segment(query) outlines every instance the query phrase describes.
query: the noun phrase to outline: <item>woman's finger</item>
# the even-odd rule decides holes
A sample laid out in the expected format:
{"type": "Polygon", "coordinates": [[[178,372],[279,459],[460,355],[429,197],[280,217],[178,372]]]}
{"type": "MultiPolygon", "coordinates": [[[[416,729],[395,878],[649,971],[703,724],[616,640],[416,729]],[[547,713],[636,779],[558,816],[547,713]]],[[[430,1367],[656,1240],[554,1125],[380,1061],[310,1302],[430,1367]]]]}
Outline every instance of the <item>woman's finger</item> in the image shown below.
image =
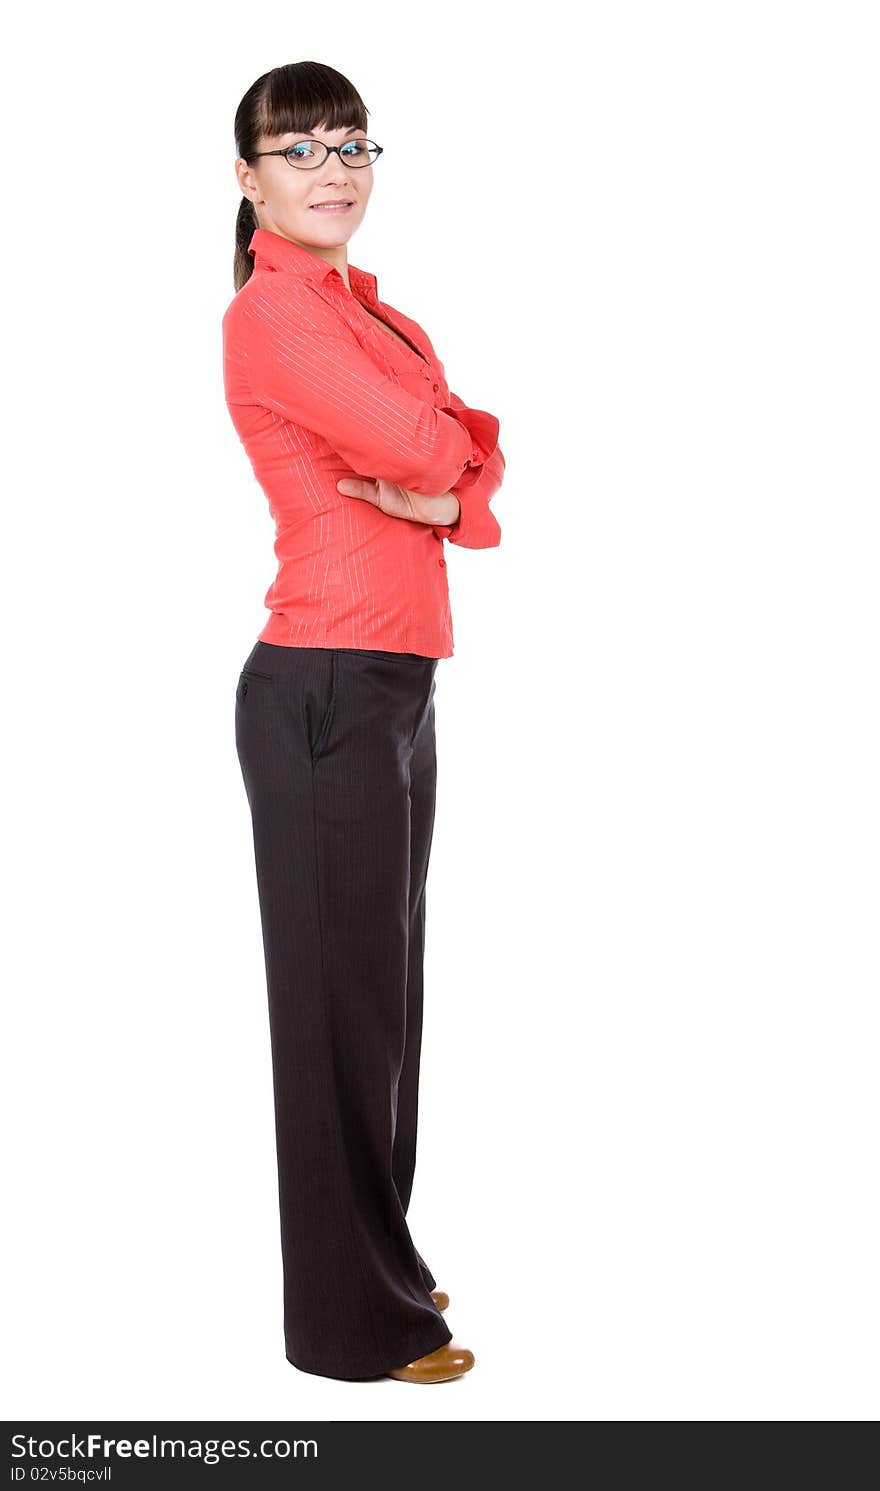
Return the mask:
{"type": "Polygon", "coordinates": [[[371,501],[374,505],[378,505],[379,499],[378,483],[373,479],[349,478],[337,481],[337,488],[342,494],[371,501]]]}

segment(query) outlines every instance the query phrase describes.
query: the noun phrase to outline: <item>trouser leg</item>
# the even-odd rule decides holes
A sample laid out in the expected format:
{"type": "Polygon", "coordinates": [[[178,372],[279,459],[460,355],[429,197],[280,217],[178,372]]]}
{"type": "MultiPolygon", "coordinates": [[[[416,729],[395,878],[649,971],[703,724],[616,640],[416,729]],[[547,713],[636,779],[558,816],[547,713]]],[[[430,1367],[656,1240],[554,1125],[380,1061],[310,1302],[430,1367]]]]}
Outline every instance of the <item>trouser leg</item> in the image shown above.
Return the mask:
{"type": "Polygon", "coordinates": [[[284,1279],[284,1321],[287,1356],[301,1369],[344,1379],[374,1375],[404,1364],[452,1339],[432,1301],[394,1177],[395,1134],[401,1110],[407,1134],[414,1134],[411,1039],[421,1020],[421,984],[411,979],[412,775],[415,746],[432,706],[434,663],[339,650],[278,648],[259,643],[248,661],[237,692],[236,740],[251,809],[269,1001],[284,1279]],[[408,1035],[409,1005],[417,1014],[408,1035]]]}

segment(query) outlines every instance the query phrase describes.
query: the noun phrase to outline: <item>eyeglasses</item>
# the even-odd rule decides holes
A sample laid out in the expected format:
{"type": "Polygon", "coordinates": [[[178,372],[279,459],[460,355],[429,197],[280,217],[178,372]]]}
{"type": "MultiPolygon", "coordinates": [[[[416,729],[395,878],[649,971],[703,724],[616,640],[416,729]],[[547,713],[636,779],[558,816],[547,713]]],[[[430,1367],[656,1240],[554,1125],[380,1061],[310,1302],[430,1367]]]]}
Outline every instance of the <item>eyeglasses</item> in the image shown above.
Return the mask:
{"type": "Polygon", "coordinates": [[[357,169],[373,164],[384,149],[368,139],[356,139],[346,142],[341,146],[329,146],[316,139],[306,139],[286,148],[254,153],[251,159],[261,156],[284,156],[289,165],[297,169],[314,169],[322,165],[330,153],[336,152],[344,164],[357,169]]]}

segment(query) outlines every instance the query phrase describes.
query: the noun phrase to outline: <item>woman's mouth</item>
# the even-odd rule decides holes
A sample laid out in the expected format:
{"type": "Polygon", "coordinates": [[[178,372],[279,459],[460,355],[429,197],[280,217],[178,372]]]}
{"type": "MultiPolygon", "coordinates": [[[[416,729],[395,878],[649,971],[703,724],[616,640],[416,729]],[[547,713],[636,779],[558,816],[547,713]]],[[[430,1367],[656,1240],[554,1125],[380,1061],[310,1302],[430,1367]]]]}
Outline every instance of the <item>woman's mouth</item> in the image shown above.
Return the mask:
{"type": "Polygon", "coordinates": [[[326,212],[344,212],[350,209],[354,204],[350,201],[338,201],[326,203],[311,204],[310,210],[326,212]]]}

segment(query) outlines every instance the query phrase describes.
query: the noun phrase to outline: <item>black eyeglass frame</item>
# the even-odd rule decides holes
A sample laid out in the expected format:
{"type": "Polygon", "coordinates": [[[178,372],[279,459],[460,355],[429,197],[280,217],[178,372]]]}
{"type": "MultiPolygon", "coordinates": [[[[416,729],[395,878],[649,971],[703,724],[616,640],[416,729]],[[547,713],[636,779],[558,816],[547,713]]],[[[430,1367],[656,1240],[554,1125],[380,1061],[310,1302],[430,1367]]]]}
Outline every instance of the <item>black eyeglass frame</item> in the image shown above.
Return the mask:
{"type": "Polygon", "coordinates": [[[344,160],[341,151],[356,142],[349,140],[338,146],[330,146],[312,137],[308,137],[286,148],[260,152],[255,152],[247,161],[262,156],[283,156],[287,159],[290,166],[295,169],[317,169],[324,164],[330,153],[337,153],[342,163],[354,169],[363,169],[375,163],[383,152],[383,148],[376,143],[363,137],[366,141],[376,152],[375,159],[360,165],[344,160]],[[326,152],[324,157],[314,165],[306,166],[298,165],[290,159],[290,152],[294,150],[300,145],[305,143],[311,143],[323,146],[326,152]]]}

